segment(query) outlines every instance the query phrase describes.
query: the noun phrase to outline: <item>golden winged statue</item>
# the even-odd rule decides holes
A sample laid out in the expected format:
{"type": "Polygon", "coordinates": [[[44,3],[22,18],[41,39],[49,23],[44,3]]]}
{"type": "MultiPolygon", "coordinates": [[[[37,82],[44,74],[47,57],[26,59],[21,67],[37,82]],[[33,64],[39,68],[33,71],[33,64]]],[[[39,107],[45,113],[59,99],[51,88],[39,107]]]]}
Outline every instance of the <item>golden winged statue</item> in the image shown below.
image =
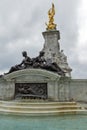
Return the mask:
{"type": "Polygon", "coordinates": [[[49,21],[48,24],[46,23],[47,28],[45,29],[49,30],[53,30],[56,29],[56,24],[54,22],[55,9],[53,2],[52,4],[52,8],[49,9],[48,14],[49,21]]]}

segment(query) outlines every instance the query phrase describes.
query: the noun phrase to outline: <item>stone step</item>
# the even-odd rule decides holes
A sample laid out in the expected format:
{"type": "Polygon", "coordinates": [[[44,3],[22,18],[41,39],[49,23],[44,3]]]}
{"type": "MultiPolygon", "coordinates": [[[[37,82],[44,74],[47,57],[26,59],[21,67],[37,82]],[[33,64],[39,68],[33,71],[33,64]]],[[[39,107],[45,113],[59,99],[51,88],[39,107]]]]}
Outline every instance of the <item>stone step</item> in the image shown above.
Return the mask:
{"type": "Polygon", "coordinates": [[[57,114],[62,113],[66,114],[64,113],[72,113],[72,112],[74,113],[81,110],[82,112],[82,110],[81,106],[77,105],[77,103],[75,102],[26,102],[20,101],[22,102],[18,101],[0,101],[0,113],[3,113],[1,112],[11,114],[11,113],[16,114],[24,114],[28,115],[27,114],[31,115],[34,114],[38,115],[39,113],[39,115],[42,114],[56,115],[57,114]]]}
{"type": "Polygon", "coordinates": [[[5,109],[12,110],[16,110],[23,111],[21,110],[28,111],[36,111],[37,110],[41,111],[45,110],[43,111],[49,110],[47,111],[54,110],[67,110],[72,109],[70,110],[77,109],[82,109],[80,108],[82,107],[73,105],[65,106],[67,105],[61,106],[33,106],[35,107],[29,106],[20,106],[22,105],[18,106],[12,106],[8,105],[10,106],[6,105],[0,105],[0,108],[5,109]]]}
{"type": "Polygon", "coordinates": [[[21,106],[19,105],[24,106],[26,105],[27,107],[28,105],[31,106],[57,106],[60,105],[58,106],[63,105],[76,105],[76,102],[44,102],[46,101],[41,102],[37,101],[38,102],[30,102],[18,101],[20,102],[16,101],[0,101],[0,105],[4,104],[9,105],[16,105],[21,106]]]}
{"type": "Polygon", "coordinates": [[[85,110],[77,110],[75,109],[71,111],[72,110],[58,110],[44,111],[19,111],[9,110],[3,109],[5,110],[1,109],[0,108],[0,113],[3,114],[9,114],[13,115],[11,114],[16,115],[21,115],[32,116],[36,116],[45,115],[43,116],[48,115],[46,116],[51,115],[59,115],[72,114],[79,114],[77,113],[81,114],[79,113],[83,114],[87,114],[87,111],[85,110]]]}

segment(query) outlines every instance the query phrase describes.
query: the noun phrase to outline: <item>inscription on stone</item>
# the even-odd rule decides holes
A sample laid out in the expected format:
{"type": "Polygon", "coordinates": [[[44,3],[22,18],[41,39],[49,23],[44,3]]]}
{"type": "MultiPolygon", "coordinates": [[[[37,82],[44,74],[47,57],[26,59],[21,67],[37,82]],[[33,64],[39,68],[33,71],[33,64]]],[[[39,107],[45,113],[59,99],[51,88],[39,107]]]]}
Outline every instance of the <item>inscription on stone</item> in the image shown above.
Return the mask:
{"type": "Polygon", "coordinates": [[[19,97],[24,98],[31,98],[35,99],[36,98],[47,99],[47,83],[16,83],[15,86],[15,98],[19,97]]]}

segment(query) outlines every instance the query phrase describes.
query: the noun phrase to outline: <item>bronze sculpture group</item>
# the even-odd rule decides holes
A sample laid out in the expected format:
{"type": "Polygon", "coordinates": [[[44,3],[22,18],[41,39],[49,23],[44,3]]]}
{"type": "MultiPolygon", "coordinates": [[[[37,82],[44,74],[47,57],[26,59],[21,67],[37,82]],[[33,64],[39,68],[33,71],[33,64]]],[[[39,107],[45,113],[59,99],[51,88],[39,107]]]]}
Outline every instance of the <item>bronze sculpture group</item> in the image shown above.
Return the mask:
{"type": "Polygon", "coordinates": [[[12,73],[12,72],[25,69],[28,68],[38,68],[45,69],[46,70],[55,72],[62,76],[65,76],[65,74],[63,70],[54,62],[53,63],[51,62],[52,63],[47,63],[47,62],[44,58],[44,52],[42,51],[38,54],[40,55],[36,57],[31,59],[28,55],[27,57],[27,52],[25,51],[23,51],[22,54],[24,58],[22,62],[19,64],[11,67],[8,73],[4,73],[7,74],[12,73]]]}

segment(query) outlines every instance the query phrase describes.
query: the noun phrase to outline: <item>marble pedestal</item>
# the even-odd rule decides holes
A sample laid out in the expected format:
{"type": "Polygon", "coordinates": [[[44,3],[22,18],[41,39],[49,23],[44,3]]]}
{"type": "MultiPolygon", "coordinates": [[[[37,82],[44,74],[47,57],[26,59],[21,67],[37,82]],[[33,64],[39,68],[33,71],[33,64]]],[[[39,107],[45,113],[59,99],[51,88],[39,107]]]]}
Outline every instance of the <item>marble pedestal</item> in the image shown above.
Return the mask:
{"type": "Polygon", "coordinates": [[[7,75],[4,75],[0,80],[0,100],[11,100],[15,99],[15,84],[20,83],[46,83],[47,85],[47,94],[48,100],[57,101],[58,101],[58,81],[60,77],[58,74],[44,70],[40,69],[23,69],[25,70],[16,71],[7,75]]]}

